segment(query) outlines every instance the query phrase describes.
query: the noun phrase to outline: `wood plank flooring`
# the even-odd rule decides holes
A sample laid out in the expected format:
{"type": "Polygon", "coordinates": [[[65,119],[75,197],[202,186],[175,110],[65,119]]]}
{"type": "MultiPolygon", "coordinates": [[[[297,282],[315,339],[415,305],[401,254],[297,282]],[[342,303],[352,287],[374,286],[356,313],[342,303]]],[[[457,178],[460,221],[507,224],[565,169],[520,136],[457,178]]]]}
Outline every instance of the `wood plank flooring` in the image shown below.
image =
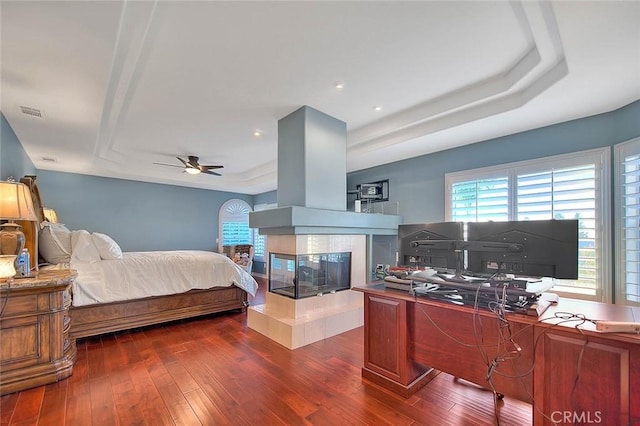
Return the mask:
{"type": "Polygon", "coordinates": [[[495,414],[492,393],[455,380],[443,372],[412,397],[405,399],[364,381],[360,370],[363,364],[363,328],[358,329],[291,351],[246,327],[246,313],[233,312],[81,340],[78,344],[78,357],[72,377],[58,383],[4,396],[0,400],[0,425],[7,425],[291,425],[524,425],[531,424],[531,405],[508,398],[498,403],[498,420],[495,414]]]}

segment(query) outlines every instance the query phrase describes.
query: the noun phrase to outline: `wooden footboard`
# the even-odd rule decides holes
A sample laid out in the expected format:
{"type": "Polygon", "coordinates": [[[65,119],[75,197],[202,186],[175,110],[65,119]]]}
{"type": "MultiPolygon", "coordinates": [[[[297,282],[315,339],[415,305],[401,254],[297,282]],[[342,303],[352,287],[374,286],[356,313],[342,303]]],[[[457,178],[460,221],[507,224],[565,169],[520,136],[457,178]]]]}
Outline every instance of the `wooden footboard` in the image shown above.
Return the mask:
{"type": "Polygon", "coordinates": [[[70,334],[72,338],[79,338],[150,325],[208,314],[238,309],[244,310],[247,305],[247,292],[237,287],[218,287],[206,290],[194,290],[184,293],[173,295],[146,298],[113,303],[75,307],[70,308],[70,317],[71,321],[70,334]]]}

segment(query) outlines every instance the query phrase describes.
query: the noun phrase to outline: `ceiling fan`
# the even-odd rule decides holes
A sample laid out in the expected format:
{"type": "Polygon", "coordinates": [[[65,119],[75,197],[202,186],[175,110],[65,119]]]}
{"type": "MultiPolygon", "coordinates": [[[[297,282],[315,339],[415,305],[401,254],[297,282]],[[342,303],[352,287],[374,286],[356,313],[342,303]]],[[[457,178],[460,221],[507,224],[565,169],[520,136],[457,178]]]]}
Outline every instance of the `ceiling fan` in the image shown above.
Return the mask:
{"type": "Polygon", "coordinates": [[[188,160],[179,157],[175,157],[183,164],[182,166],[178,165],[161,163],[154,163],[154,164],[166,166],[183,168],[185,172],[193,175],[202,173],[214,175],[218,176],[222,176],[221,174],[211,170],[216,169],[220,169],[225,166],[219,165],[203,165],[199,164],[199,157],[195,156],[188,156],[188,160]]]}

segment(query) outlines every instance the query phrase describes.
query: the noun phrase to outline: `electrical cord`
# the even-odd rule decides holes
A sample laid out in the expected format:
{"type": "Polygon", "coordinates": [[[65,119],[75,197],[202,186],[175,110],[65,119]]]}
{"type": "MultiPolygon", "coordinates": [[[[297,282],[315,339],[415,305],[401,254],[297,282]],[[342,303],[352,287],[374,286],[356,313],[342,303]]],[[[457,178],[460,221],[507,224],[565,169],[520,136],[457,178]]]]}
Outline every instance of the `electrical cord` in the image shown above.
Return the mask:
{"type": "Polygon", "coordinates": [[[510,325],[505,316],[506,286],[503,286],[501,298],[500,299],[496,288],[495,293],[496,300],[488,303],[487,307],[497,317],[497,333],[498,341],[496,345],[496,353],[494,357],[490,359],[484,352],[483,356],[487,369],[485,379],[489,385],[493,393],[494,413],[496,424],[500,424],[498,401],[502,398],[502,394],[498,392],[493,380],[493,374],[498,368],[500,364],[508,360],[514,360],[520,356],[521,347],[513,341],[510,325]],[[514,349],[512,350],[507,349],[506,341],[509,341],[514,349]]]}
{"type": "MultiPolygon", "coordinates": [[[[502,286],[502,294],[498,295],[498,286],[494,292],[495,300],[487,302],[487,308],[495,315],[498,322],[498,328],[497,332],[498,340],[497,344],[484,344],[484,331],[479,306],[480,287],[476,290],[473,305],[473,325],[475,345],[466,343],[449,334],[436,324],[420,304],[418,305],[423,313],[440,333],[459,344],[468,347],[476,347],[487,368],[486,379],[493,393],[494,409],[496,424],[500,425],[498,402],[500,395],[497,391],[493,379],[494,374],[506,378],[519,379],[537,412],[552,423],[557,424],[546,414],[541,412],[524,379],[535,370],[535,354],[541,338],[554,328],[567,323],[578,321],[573,327],[586,339],[579,353],[576,368],[576,374],[569,399],[573,400],[579,382],[584,352],[589,342],[588,336],[584,334],[580,326],[587,322],[596,323],[582,314],[575,314],[567,312],[556,312],[553,317],[541,319],[520,329],[516,333],[512,332],[510,323],[506,318],[506,313],[509,300],[506,293],[507,286],[502,286]],[[514,374],[505,374],[499,370],[499,365],[508,361],[514,372],[518,371],[515,361],[522,355],[522,348],[513,338],[540,324],[556,319],[560,320],[546,328],[534,339],[532,365],[522,373],[514,374]],[[489,357],[485,349],[496,347],[496,354],[493,358],[489,357]]],[[[412,292],[416,298],[416,293],[412,292]]]]}
{"type": "Polygon", "coordinates": [[[580,329],[580,332],[585,338],[584,344],[581,347],[578,357],[576,368],[576,376],[575,376],[571,392],[569,398],[570,401],[573,401],[580,377],[583,358],[584,352],[589,343],[589,339],[587,335],[584,335],[580,329]]]}
{"type": "MultiPolygon", "coordinates": [[[[479,305],[479,288],[474,299],[473,324],[475,344],[466,343],[444,331],[430,316],[421,304],[417,304],[422,313],[439,332],[451,340],[465,347],[474,347],[478,349],[480,355],[487,367],[486,379],[494,395],[494,412],[496,416],[496,422],[499,426],[498,403],[499,395],[493,382],[493,376],[498,375],[506,378],[519,379],[537,412],[545,418],[555,424],[553,420],[546,414],[539,410],[531,391],[523,380],[535,370],[535,356],[532,357],[532,365],[523,372],[515,374],[505,374],[499,370],[499,365],[506,362],[510,363],[514,372],[517,371],[515,361],[522,356],[522,348],[514,338],[540,324],[546,324],[552,320],[559,320],[547,327],[535,337],[533,348],[533,354],[535,355],[540,339],[553,329],[561,325],[577,321],[574,327],[586,340],[579,353],[576,368],[576,376],[573,383],[570,399],[573,399],[580,377],[583,355],[588,343],[588,336],[584,334],[580,326],[588,322],[595,324],[595,320],[590,319],[583,315],[566,312],[556,312],[553,317],[544,318],[519,329],[514,333],[511,329],[511,324],[506,318],[506,303],[507,299],[506,286],[502,286],[502,295],[495,292],[496,300],[487,304],[488,310],[495,314],[498,324],[498,342],[493,344],[486,344],[484,340],[484,330],[479,305]],[[486,349],[496,347],[496,355],[491,358],[486,354],[486,349]]],[[[417,294],[413,296],[417,301],[417,294]]]]}
{"type": "MultiPolygon", "coordinates": [[[[496,370],[499,364],[507,360],[514,359],[520,356],[521,348],[513,339],[509,322],[505,317],[505,302],[507,299],[506,286],[502,288],[502,298],[499,299],[498,288],[495,289],[496,302],[490,305],[490,310],[495,314],[498,319],[498,332],[499,340],[498,344],[484,344],[484,330],[480,313],[479,301],[480,299],[480,287],[476,290],[474,299],[473,326],[475,343],[473,344],[463,342],[455,337],[444,331],[431,317],[426,311],[421,304],[416,304],[423,314],[440,333],[457,343],[467,347],[477,348],[482,359],[487,368],[487,373],[486,378],[493,393],[494,407],[494,413],[496,416],[496,424],[500,424],[498,413],[498,401],[500,397],[493,382],[493,374],[496,370]],[[496,347],[497,352],[495,356],[491,358],[487,353],[485,348],[492,348],[496,347]],[[514,349],[512,350],[507,350],[506,341],[510,342],[514,349]],[[505,329],[507,333],[505,336],[505,329]]],[[[415,293],[413,298],[417,299],[415,293]]]]}
{"type": "MultiPolygon", "coordinates": [[[[587,318],[581,314],[575,314],[567,312],[556,312],[553,317],[544,318],[522,329],[528,329],[536,325],[538,325],[550,320],[561,319],[561,320],[544,329],[535,339],[533,349],[533,354],[537,353],[537,348],[541,338],[554,328],[571,322],[580,321],[573,327],[588,340],[588,338],[579,327],[587,322],[595,323],[595,321],[587,318]]],[[[541,411],[535,401],[535,399],[531,392],[527,387],[523,379],[534,371],[535,367],[535,357],[534,355],[531,367],[525,373],[518,375],[507,375],[495,369],[495,373],[507,378],[518,378],[521,382],[527,394],[532,401],[532,405],[540,415],[553,424],[558,424],[547,414],[541,411]]],[[[579,379],[583,353],[589,341],[585,341],[585,343],[582,347],[578,359],[577,371],[570,399],[572,399],[579,379]]]]}
{"type": "MultiPolygon", "coordinates": [[[[477,347],[477,343],[467,343],[462,341],[451,335],[441,328],[425,310],[421,303],[416,304],[420,310],[423,314],[429,321],[442,335],[459,344],[465,347],[477,347]]],[[[417,296],[413,297],[417,300],[417,296]]]]}

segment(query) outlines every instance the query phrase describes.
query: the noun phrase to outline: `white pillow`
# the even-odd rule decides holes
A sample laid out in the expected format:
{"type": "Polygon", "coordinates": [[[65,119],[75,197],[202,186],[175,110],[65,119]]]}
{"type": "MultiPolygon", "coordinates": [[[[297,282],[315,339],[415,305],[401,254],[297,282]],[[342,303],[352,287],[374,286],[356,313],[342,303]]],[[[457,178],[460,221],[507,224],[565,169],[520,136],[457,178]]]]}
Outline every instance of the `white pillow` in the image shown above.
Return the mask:
{"type": "Polygon", "coordinates": [[[69,262],[72,251],[71,236],[71,231],[65,225],[61,224],[52,223],[45,221],[40,224],[41,228],[38,235],[38,243],[39,253],[46,262],[52,264],[57,264],[69,262]]]}
{"type": "Polygon", "coordinates": [[[71,260],[76,260],[84,262],[92,262],[101,260],[100,255],[89,232],[85,230],[77,230],[71,232],[72,251],[71,260]]]}
{"type": "Polygon", "coordinates": [[[94,244],[99,252],[100,256],[103,260],[109,260],[122,259],[123,257],[122,251],[118,244],[110,237],[105,234],[94,232],[92,235],[92,239],[94,244]]]}

